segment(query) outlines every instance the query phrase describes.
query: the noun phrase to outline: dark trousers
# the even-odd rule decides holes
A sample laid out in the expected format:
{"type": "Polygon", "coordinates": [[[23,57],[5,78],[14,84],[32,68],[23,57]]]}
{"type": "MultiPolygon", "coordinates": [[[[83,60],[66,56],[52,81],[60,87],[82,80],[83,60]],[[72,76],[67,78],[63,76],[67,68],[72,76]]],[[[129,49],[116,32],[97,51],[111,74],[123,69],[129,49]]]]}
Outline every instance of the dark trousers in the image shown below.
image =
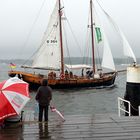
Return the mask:
{"type": "Polygon", "coordinates": [[[47,121],[48,121],[48,105],[45,106],[39,105],[39,121],[41,122],[43,118],[43,112],[44,114],[44,120],[47,121]]]}

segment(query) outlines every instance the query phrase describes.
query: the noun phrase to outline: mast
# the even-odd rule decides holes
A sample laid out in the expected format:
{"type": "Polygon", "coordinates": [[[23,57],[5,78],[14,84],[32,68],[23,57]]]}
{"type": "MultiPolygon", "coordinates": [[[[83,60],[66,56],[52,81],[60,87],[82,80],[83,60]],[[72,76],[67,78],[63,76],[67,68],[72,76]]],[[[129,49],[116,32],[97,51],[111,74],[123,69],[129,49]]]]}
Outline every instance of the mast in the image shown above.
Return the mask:
{"type": "Polygon", "coordinates": [[[59,1],[59,12],[58,10],[59,14],[59,18],[60,30],[60,41],[61,55],[61,73],[64,74],[64,62],[63,49],[63,43],[62,40],[63,42],[62,35],[62,29],[61,16],[62,16],[61,12],[62,8],[61,9],[61,4],[60,0],[59,1]]]}
{"type": "Polygon", "coordinates": [[[95,74],[95,59],[94,56],[95,58],[94,53],[94,40],[93,27],[93,17],[92,4],[92,0],[90,0],[90,4],[91,18],[91,32],[92,46],[92,61],[93,71],[95,74]]]}

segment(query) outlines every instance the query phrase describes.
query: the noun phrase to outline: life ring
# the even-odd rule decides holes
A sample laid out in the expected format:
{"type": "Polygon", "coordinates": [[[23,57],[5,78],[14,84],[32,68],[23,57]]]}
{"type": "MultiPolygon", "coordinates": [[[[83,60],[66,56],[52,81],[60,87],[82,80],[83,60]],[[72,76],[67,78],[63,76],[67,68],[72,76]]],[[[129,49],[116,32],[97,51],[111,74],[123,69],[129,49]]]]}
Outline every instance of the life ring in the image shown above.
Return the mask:
{"type": "Polygon", "coordinates": [[[60,75],[60,79],[64,79],[65,77],[65,76],[62,72],[60,75]]]}

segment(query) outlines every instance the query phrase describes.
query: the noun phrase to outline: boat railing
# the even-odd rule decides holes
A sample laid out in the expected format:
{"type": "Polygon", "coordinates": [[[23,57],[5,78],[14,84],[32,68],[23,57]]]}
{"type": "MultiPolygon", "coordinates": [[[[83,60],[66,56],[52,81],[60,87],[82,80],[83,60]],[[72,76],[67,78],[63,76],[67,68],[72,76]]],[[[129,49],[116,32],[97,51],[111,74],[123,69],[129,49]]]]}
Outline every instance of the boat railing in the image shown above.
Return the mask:
{"type": "MultiPolygon", "coordinates": [[[[122,98],[118,97],[118,114],[119,118],[121,115],[121,111],[122,111],[129,114],[127,115],[130,116],[131,116],[131,110],[130,105],[131,107],[130,101],[128,101],[122,98]],[[125,103],[128,104],[128,112],[125,108],[124,110],[124,106],[121,106],[125,103]]],[[[140,106],[139,108],[139,113],[140,111],[140,106]]]]}

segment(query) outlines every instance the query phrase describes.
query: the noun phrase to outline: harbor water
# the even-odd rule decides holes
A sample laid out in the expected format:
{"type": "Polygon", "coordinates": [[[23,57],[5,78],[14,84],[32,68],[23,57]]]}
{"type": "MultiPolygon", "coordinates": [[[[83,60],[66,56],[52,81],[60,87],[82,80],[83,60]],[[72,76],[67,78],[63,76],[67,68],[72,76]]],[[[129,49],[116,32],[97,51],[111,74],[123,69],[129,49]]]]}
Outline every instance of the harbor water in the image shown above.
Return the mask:
{"type": "MultiPolygon", "coordinates": [[[[126,72],[121,72],[123,73],[118,73],[118,75],[116,78],[115,84],[113,87],[109,88],[103,88],[105,89],[97,88],[85,88],[81,89],[61,90],[57,90],[53,89],[53,98],[51,103],[59,110],[65,115],[71,115],[90,114],[115,113],[117,114],[118,113],[117,104],[117,98],[119,97],[123,97],[126,89],[126,72]]],[[[0,82],[9,78],[7,72],[8,74],[8,70],[10,70],[8,62],[2,62],[0,68],[0,82]]],[[[24,109],[25,110],[37,110],[37,104],[35,100],[35,96],[36,92],[34,89],[34,91],[30,91],[31,100],[29,101],[24,109]]],[[[120,65],[116,66],[120,69],[122,69],[122,65],[120,65]]],[[[52,115],[51,111],[50,110],[49,115],[52,115]]]]}

